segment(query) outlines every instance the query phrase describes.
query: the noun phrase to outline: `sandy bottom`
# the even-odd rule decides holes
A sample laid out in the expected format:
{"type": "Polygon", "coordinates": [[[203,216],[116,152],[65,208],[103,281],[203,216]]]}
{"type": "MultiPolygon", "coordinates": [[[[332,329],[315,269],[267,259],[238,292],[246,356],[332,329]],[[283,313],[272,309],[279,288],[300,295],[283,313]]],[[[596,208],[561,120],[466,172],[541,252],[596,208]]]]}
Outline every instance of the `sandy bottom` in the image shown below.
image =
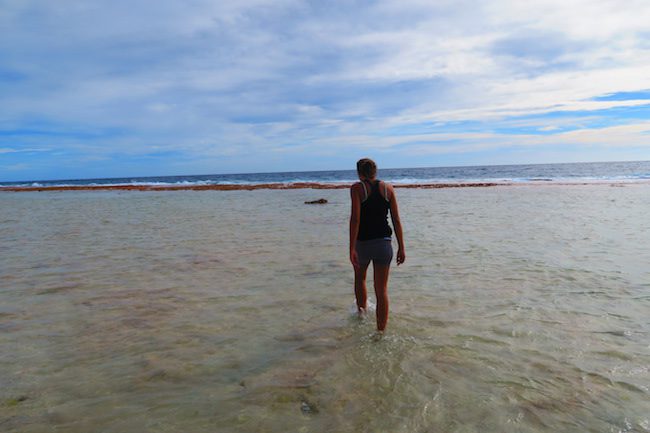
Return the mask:
{"type": "Polygon", "coordinates": [[[390,282],[391,312],[387,335],[376,340],[374,317],[360,320],[349,311],[353,303],[352,272],[347,259],[348,192],[344,190],[164,191],[64,191],[0,195],[0,431],[7,432],[179,432],[327,432],[587,432],[650,431],[650,326],[647,315],[650,310],[650,186],[510,186],[506,188],[401,189],[397,192],[406,234],[407,263],[393,269],[390,282]],[[326,205],[308,206],[303,202],[324,197],[326,205]]]}

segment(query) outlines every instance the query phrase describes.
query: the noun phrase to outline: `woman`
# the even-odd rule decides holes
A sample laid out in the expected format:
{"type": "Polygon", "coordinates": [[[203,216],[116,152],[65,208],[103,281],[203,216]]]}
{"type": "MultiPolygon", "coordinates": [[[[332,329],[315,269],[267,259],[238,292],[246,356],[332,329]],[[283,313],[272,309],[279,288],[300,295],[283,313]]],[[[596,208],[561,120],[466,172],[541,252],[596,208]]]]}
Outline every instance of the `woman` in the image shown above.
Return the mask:
{"type": "Polygon", "coordinates": [[[350,222],[350,260],[354,268],[355,276],[354,284],[357,307],[360,315],[365,314],[366,310],[367,295],[366,284],[366,272],[370,262],[373,261],[374,286],[377,302],[376,314],[377,320],[377,328],[380,334],[384,332],[388,319],[388,310],[389,306],[387,288],[390,265],[393,255],[391,240],[392,230],[388,224],[387,217],[389,208],[398,243],[397,266],[405,262],[405,253],[402,229],[396,197],[392,186],[376,179],[377,165],[370,159],[365,158],[357,161],[357,171],[360,181],[351,186],[351,196],[352,206],[350,222]]]}

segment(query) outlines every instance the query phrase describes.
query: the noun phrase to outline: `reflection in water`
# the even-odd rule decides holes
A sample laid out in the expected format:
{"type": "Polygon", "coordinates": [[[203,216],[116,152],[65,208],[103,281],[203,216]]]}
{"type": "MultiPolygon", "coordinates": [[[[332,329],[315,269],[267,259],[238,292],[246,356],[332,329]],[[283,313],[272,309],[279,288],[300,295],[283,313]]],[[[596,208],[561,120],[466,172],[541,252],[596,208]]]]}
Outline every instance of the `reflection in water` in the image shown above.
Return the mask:
{"type": "Polygon", "coordinates": [[[17,432],[57,429],[68,432],[217,431],[459,432],[650,431],[649,322],[650,200],[646,184],[621,188],[592,185],[449,190],[400,190],[407,241],[408,263],[392,270],[390,331],[380,339],[375,336],[373,314],[363,320],[350,313],[352,278],[346,252],[347,191],[318,191],[330,204],[316,208],[302,204],[314,197],[311,190],[143,193],[90,192],[1,195],[0,205],[0,431],[17,432]]]}

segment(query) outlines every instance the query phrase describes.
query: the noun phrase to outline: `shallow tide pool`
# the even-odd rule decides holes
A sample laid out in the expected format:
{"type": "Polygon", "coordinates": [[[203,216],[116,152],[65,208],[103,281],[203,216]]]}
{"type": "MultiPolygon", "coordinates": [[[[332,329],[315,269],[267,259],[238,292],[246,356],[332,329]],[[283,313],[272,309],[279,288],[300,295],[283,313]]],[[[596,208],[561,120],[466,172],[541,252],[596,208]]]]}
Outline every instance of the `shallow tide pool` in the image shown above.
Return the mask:
{"type": "Polygon", "coordinates": [[[352,271],[347,256],[349,194],[346,190],[0,193],[0,431],[13,432],[499,432],[650,432],[650,185],[602,185],[522,186],[428,190],[397,190],[407,245],[406,265],[393,268],[390,282],[391,310],[387,335],[376,339],[374,316],[361,321],[353,313],[352,271]],[[304,201],[324,197],[327,205],[304,205],[304,201]]]}

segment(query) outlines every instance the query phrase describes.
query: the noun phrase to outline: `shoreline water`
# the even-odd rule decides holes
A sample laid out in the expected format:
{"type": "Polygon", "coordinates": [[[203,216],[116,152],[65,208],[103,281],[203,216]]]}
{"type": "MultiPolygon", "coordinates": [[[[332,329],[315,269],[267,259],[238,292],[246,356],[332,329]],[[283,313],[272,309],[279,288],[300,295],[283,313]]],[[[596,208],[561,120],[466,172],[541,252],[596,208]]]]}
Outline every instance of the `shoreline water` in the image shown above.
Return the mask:
{"type": "MultiPolygon", "coordinates": [[[[248,184],[190,184],[176,185],[172,184],[164,185],[155,184],[103,185],[68,185],[38,186],[8,186],[0,187],[0,192],[36,192],[59,191],[96,191],[100,190],[135,191],[217,191],[256,190],[262,189],[277,190],[302,189],[348,189],[352,183],[328,183],[306,182],[296,182],[294,183],[270,183],[248,184]]],[[[600,181],[540,181],[518,182],[478,182],[438,183],[411,183],[405,184],[393,183],[394,188],[415,189],[469,188],[484,187],[527,186],[549,185],[558,186],[581,185],[599,185],[608,184],[612,186],[637,185],[645,185],[650,184],[650,180],[632,180],[622,181],[602,180],[600,181]]]]}
{"type": "Polygon", "coordinates": [[[0,424],[7,433],[56,430],[77,433],[92,431],[144,431],[162,426],[170,430],[194,432],[307,431],[365,432],[478,431],[489,433],[520,433],[648,430],[648,365],[650,253],[647,184],[613,189],[610,183],[558,187],[555,183],[541,182],[507,188],[403,189],[398,192],[408,251],[406,265],[390,269],[391,314],[386,336],[374,342],[374,317],[361,322],[348,311],[354,303],[353,273],[347,257],[349,191],[297,189],[198,194],[167,192],[148,194],[106,191],[0,195],[0,280],[5,283],[0,291],[0,424]],[[301,203],[320,196],[328,200],[328,206],[310,207],[301,203]]]}

